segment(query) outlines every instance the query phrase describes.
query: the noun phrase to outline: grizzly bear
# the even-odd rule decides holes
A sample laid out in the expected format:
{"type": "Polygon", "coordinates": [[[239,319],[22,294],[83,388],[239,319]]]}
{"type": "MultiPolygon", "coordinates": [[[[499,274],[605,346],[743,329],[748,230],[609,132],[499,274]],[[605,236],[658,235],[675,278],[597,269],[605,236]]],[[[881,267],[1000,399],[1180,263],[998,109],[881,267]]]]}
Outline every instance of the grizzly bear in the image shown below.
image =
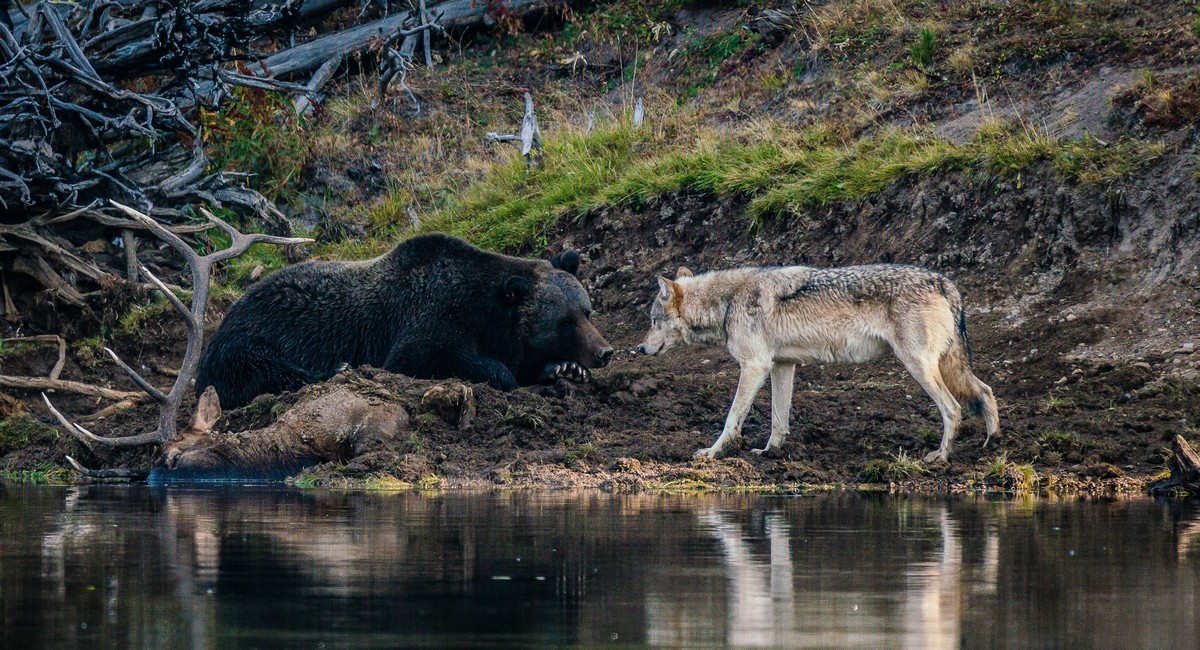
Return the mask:
{"type": "Polygon", "coordinates": [[[580,256],[572,250],[554,256],[551,261],[522,259],[481,250],[462,240],[439,233],[410,238],[376,259],[347,262],[309,262],[282,270],[259,282],[231,307],[202,358],[196,384],[197,395],[212,384],[224,408],[240,408],[261,394],[296,390],[304,385],[327,379],[346,366],[368,365],[419,378],[455,378],[508,390],[561,377],[586,382],[589,368],[605,367],[614,351],[590,321],[593,306],[577,278],[580,256]]]}

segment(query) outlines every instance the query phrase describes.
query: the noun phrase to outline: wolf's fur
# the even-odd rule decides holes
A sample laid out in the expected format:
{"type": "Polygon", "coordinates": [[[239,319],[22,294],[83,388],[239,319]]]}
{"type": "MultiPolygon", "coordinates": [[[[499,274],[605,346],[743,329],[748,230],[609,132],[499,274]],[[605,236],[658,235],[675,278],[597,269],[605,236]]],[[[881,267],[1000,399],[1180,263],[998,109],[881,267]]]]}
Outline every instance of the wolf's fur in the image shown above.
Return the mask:
{"type": "Polygon", "coordinates": [[[961,295],[951,281],[937,273],[917,267],[894,265],[868,265],[831,269],[804,267],[748,268],[711,272],[696,276],[681,268],[676,281],[659,277],[660,291],[651,308],[652,327],[639,351],[654,355],[680,343],[725,346],[741,367],[738,387],[722,433],[713,446],[697,451],[696,456],[715,457],[740,436],[740,430],[754,398],[769,374],[771,381],[772,427],[768,445],[757,453],[780,448],[787,433],[796,362],[865,362],[890,348],[936,404],[944,422],[941,446],[925,457],[925,462],[947,461],[961,417],[961,402],[985,420],[988,441],[998,428],[997,406],[991,388],[978,379],[970,370],[970,351],[961,295]]]}

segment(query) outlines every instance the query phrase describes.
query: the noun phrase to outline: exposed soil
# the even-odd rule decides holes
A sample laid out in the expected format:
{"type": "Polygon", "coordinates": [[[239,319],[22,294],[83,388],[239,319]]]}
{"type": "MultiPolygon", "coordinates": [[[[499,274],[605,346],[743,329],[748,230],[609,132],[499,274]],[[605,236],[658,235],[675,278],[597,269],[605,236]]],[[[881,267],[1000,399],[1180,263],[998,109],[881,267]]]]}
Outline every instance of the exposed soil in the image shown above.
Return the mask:
{"type": "MultiPolygon", "coordinates": [[[[642,207],[599,209],[546,235],[551,250],[577,247],[585,253],[585,283],[598,310],[596,324],[621,353],[588,384],[562,384],[501,393],[476,385],[477,416],[463,431],[420,400],[433,385],[365,368],[346,373],[329,382],[368,394],[391,393],[410,411],[413,435],[358,457],[342,458],[307,471],[306,480],[332,483],[383,475],[422,485],[647,488],[782,486],[875,482],[936,489],[1013,484],[1012,476],[987,476],[988,464],[1004,453],[1012,463],[1032,463],[1046,485],[1084,489],[1137,489],[1165,467],[1165,451],[1175,433],[1196,439],[1200,425],[1200,197],[1197,177],[1196,44],[1175,4],[1163,16],[1149,3],[1112,19],[1152,22],[1131,41],[1069,40],[1045,58],[996,54],[990,40],[979,61],[1004,73],[983,105],[969,75],[935,80],[925,96],[879,114],[879,122],[928,121],[941,138],[967,140],[985,118],[1037,116],[1055,135],[1113,138],[1127,132],[1155,133],[1168,144],[1163,157],[1110,186],[1067,185],[1048,165],[1024,171],[1015,181],[947,174],[904,180],[870,198],[782,217],[752,228],[739,198],[676,194],[642,207]],[[698,271],[747,265],[802,264],[830,266],[874,262],[914,263],[947,273],[965,294],[977,374],[996,391],[1003,435],[985,450],[980,421],[968,417],[949,465],[907,478],[887,468],[900,452],[920,459],[940,438],[940,422],[932,402],[893,358],[860,365],[799,367],[790,434],[778,458],[763,458],[742,449],[719,461],[692,461],[691,454],[717,437],[736,384],[738,370],[722,349],[680,349],[652,359],[632,353],[644,332],[657,273],[672,276],[681,264],[698,271]],[[1142,67],[1173,70],[1143,89],[1137,85],[1142,67]]],[[[721,64],[715,87],[695,102],[728,105],[730,121],[768,114],[806,124],[835,118],[861,99],[842,92],[830,66],[853,66],[854,47],[808,55],[805,42],[790,40],[764,54],[751,47],[721,64]],[[809,63],[786,88],[758,85],[742,94],[736,83],[808,57],[809,63]]],[[[618,48],[580,45],[592,64],[570,80],[563,63],[513,59],[485,72],[502,85],[595,91],[619,76],[624,54],[618,48]]],[[[156,450],[91,450],[46,428],[22,449],[0,448],[0,469],[14,470],[61,464],[67,453],[94,467],[150,467],[156,450]]],[[[669,95],[689,78],[666,55],[697,37],[732,28],[741,14],[696,8],[665,17],[675,30],[661,44],[642,81],[669,95]]],[[[171,314],[148,319],[138,336],[117,336],[110,345],[160,386],[173,380],[155,369],[177,365],[185,332],[171,314]]],[[[385,183],[374,149],[347,146],[343,160],[312,162],[306,173],[317,193],[378,195],[385,183]],[[353,182],[346,166],[369,165],[374,171],[353,182]]],[[[120,371],[88,350],[72,350],[63,377],[133,390],[120,371]]],[[[283,395],[227,414],[218,427],[223,432],[262,428],[299,398],[283,395]]],[[[144,404],[88,426],[109,435],[140,432],[154,421],[154,407],[144,404]]],[[[0,358],[4,374],[44,375],[54,363],[52,350],[36,348],[0,358]]],[[[769,428],[767,390],[762,391],[744,431],[748,444],[761,447],[769,428]]],[[[85,414],[103,407],[98,401],[62,395],[55,400],[66,413],[85,414]]],[[[19,395],[27,412],[41,418],[36,395],[19,395]]],[[[452,101],[425,98],[430,111],[455,110],[452,101]]],[[[878,47],[902,51],[910,43],[897,35],[878,47]]],[[[0,420],[19,406],[0,401],[0,420]]],[[[210,332],[227,304],[216,304],[210,332]]],[[[546,256],[545,249],[513,252],[546,256]]]]}
{"type": "MultiPolygon", "coordinates": [[[[738,200],[686,194],[657,202],[639,211],[601,210],[561,229],[562,242],[586,252],[586,283],[598,309],[597,325],[622,353],[588,385],[562,384],[505,394],[475,385],[478,413],[470,429],[461,430],[421,407],[420,396],[434,384],[364,369],[335,378],[369,394],[381,387],[402,397],[415,422],[413,434],[386,450],[317,467],[308,478],[332,481],[384,474],[415,483],[435,477],[445,486],[503,485],[569,487],[789,486],[887,480],[867,470],[871,461],[889,461],[899,452],[918,457],[936,445],[940,430],[935,407],[893,358],[862,365],[809,366],[798,369],[792,432],[778,458],[761,458],[744,449],[716,462],[692,461],[691,454],[718,434],[737,379],[737,369],[722,349],[679,349],[651,359],[631,352],[643,335],[656,277],[684,264],[695,270],[757,264],[803,263],[825,265],[891,261],[920,263],[952,275],[966,296],[977,374],[996,389],[1003,435],[990,449],[981,449],[982,427],[968,417],[950,464],[908,484],[959,488],[984,481],[985,464],[1004,452],[1012,462],[1033,464],[1046,482],[1075,487],[1134,486],[1162,470],[1167,443],[1175,433],[1193,434],[1200,424],[1196,298],[1199,292],[1196,179],[1169,158],[1149,171],[1140,192],[1079,190],[1060,185],[1049,169],[1025,177],[1021,189],[954,177],[897,184],[875,198],[768,223],[751,233],[738,200]]],[[[60,461],[65,452],[96,466],[149,466],[150,451],[90,453],[71,440],[59,439],[9,454],[1,462],[9,470],[60,461]]],[[[218,428],[229,431],[262,427],[280,414],[294,397],[229,413],[218,428]]],[[[109,433],[136,430],[154,419],[145,405],[95,425],[109,433]]],[[[764,389],[745,429],[748,443],[761,446],[769,428],[768,399],[764,389]]],[[[173,345],[142,347],[141,362],[171,360],[173,345]]],[[[163,336],[182,338],[177,326],[164,320],[163,336]]],[[[84,403],[63,402],[76,413],[88,410],[84,403]]]]}

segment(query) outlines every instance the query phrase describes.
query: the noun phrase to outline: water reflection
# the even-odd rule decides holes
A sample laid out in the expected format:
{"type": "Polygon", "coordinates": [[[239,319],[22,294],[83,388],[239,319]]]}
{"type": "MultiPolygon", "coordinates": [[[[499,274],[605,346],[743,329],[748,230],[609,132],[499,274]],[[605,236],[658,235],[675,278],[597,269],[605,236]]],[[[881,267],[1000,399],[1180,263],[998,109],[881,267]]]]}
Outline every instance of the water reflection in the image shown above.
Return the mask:
{"type": "Polygon", "coordinates": [[[1075,502],[922,499],[844,494],[806,498],[617,496],[558,493],[347,494],[239,489],[206,490],[94,487],[59,489],[0,487],[0,647],[209,648],[266,647],[595,647],[601,645],[667,647],[1191,647],[1200,632],[1196,506],[1137,500],[1075,502]]]}

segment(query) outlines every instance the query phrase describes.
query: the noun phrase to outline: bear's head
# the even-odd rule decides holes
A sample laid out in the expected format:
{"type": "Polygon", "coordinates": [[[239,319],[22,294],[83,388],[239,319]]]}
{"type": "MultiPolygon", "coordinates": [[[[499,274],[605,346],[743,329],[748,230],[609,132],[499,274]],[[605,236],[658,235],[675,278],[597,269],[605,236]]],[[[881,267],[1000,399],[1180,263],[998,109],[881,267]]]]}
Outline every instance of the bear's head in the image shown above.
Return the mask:
{"type": "Polygon", "coordinates": [[[530,371],[538,371],[546,363],[575,362],[588,368],[596,368],[606,366],[615,351],[591,322],[592,304],[585,290],[576,277],[580,266],[580,257],[576,251],[566,251],[554,256],[545,270],[532,284],[518,275],[511,278],[505,288],[508,299],[519,304],[519,318],[524,340],[525,363],[530,371]]]}

